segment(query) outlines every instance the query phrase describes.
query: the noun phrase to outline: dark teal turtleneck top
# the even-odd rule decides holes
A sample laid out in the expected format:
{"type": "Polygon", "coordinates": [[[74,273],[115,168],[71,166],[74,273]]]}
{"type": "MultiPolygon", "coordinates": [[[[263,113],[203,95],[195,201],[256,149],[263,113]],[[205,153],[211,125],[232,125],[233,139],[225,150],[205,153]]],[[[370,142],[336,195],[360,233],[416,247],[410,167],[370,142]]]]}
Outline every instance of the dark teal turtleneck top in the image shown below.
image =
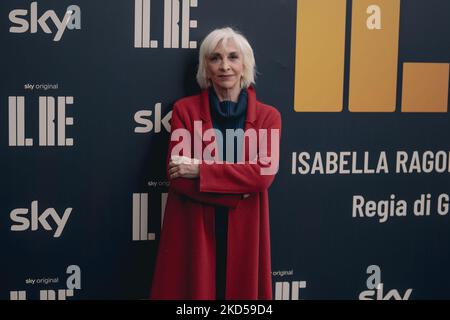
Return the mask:
{"type": "Polygon", "coordinates": [[[248,94],[246,89],[241,90],[237,102],[227,101],[220,101],[214,89],[211,87],[209,90],[209,97],[212,122],[214,128],[222,133],[223,141],[223,145],[220,145],[220,140],[218,140],[219,156],[222,161],[235,162],[242,159],[242,150],[243,134],[238,135],[234,140],[234,158],[229,155],[227,156],[227,144],[233,143],[233,141],[227,141],[226,133],[226,129],[244,129],[246,117],[248,94]]]}
{"type": "MultiPolygon", "coordinates": [[[[227,101],[220,102],[220,101],[214,89],[210,87],[209,92],[209,98],[212,122],[214,129],[222,133],[223,143],[221,146],[220,140],[216,140],[219,151],[219,159],[235,163],[242,159],[242,150],[243,134],[234,138],[234,157],[228,154],[226,150],[227,143],[231,144],[233,141],[227,141],[226,134],[226,129],[244,129],[245,125],[245,120],[247,112],[248,94],[246,89],[241,90],[239,97],[237,102],[227,101]]],[[[216,266],[216,299],[221,300],[226,299],[226,275],[228,220],[229,209],[225,207],[216,206],[215,211],[216,266]]]]}

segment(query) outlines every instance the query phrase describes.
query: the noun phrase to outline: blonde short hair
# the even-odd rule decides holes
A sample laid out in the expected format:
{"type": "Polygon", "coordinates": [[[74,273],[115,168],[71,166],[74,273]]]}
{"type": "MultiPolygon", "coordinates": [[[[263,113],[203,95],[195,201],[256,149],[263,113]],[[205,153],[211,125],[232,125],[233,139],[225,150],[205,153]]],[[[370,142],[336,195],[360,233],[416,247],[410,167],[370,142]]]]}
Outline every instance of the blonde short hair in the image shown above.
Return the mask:
{"type": "Polygon", "coordinates": [[[208,88],[211,84],[207,77],[206,69],[207,67],[207,59],[221,41],[225,42],[231,39],[241,51],[243,58],[243,68],[242,87],[246,88],[255,83],[256,66],[253,51],[247,39],[243,35],[229,27],[224,27],[226,28],[217,29],[209,33],[202,42],[199,53],[199,64],[196,78],[199,85],[202,89],[208,88]]]}

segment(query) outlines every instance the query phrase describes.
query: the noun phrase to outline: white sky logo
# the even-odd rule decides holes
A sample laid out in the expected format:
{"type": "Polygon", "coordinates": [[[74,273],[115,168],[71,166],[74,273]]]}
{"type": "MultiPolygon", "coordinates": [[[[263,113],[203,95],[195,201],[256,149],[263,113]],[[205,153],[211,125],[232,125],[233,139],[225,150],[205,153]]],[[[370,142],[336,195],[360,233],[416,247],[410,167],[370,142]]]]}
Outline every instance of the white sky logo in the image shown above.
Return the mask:
{"type": "Polygon", "coordinates": [[[10,216],[11,220],[17,223],[11,225],[10,229],[17,232],[29,230],[30,226],[32,231],[35,231],[39,229],[40,224],[45,230],[52,231],[53,229],[48,222],[48,218],[51,217],[56,225],[56,230],[52,237],[56,238],[60,237],[71,214],[73,208],[66,208],[61,218],[57,211],[53,208],[49,208],[40,214],[38,210],[38,200],[31,202],[31,217],[29,218],[26,217],[30,211],[28,208],[18,208],[11,211],[10,216]]]}
{"type": "MultiPolygon", "coordinates": [[[[135,32],[134,47],[139,48],[158,48],[159,45],[158,40],[151,40],[151,0],[135,0],[135,32]]],[[[164,48],[180,48],[180,0],[164,0],[164,48]]],[[[197,41],[190,41],[189,30],[193,28],[197,28],[197,20],[190,20],[190,9],[193,7],[197,7],[197,0],[181,0],[181,48],[186,49],[193,49],[197,48],[197,41]]]]}
{"type": "Polygon", "coordinates": [[[37,2],[32,2],[29,11],[25,9],[18,9],[12,10],[9,14],[9,20],[16,25],[10,27],[9,31],[12,33],[25,33],[30,29],[30,33],[37,33],[38,29],[38,25],[46,34],[51,34],[52,32],[47,23],[49,18],[54,24],[57,30],[56,34],[52,41],[60,41],[66,28],[70,30],[77,29],[81,29],[81,9],[76,5],[72,5],[67,8],[65,14],[60,20],[54,10],[47,10],[38,18],[38,7],[37,2]],[[25,18],[28,18],[28,12],[29,14],[29,21],[25,18]]]}
{"type": "Polygon", "coordinates": [[[412,288],[407,289],[403,295],[400,294],[398,290],[394,289],[389,291],[384,294],[384,285],[381,281],[381,268],[377,265],[369,265],[366,272],[370,275],[367,279],[366,283],[368,290],[361,292],[359,296],[359,300],[408,300],[413,290],[412,288]]]}
{"type": "Polygon", "coordinates": [[[155,106],[154,111],[150,110],[141,110],[135,113],[134,118],[135,122],[142,126],[135,127],[134,133],[150,133],[153,129],[155,133],[161,132],[162,127],[168,132],[170,132],[171,128],[170,122],[172,114],[172,111],[169,111],[163,118],[161,115],[161,103],[156,103],[155,106]],[[154,119],[152,122],[152,114],[154,119]]]}

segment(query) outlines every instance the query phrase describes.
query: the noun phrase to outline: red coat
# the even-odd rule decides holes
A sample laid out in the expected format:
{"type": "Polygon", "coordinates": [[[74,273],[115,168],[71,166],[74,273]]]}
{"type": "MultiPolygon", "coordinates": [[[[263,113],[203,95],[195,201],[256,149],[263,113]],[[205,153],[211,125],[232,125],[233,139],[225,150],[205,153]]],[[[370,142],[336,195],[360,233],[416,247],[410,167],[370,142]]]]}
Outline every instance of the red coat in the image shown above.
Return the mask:
{"type": "MultiPolygon", "coordinates": [[[[267,163],[249,163],[248,144],[244,154],[245,164],[200,164],[199,179],[178,178],[171,180],[152,285],[150,299],[215,299],[215,251],[214,204],[229,207],[227,254],[226,299],[246,300],[251,299],[272,299],[272,293],[269,218],[268,189],[275,175],[260,175],[260,169],[267,163]],[[251,194],[247,199],[241,199],[244,193],[251,194]]],[[[181,99],[174,105],[171,122],[172,131],[178,128],[185,128],[193,135],[195,119],[202,121],[203,132],[212,127],[208,91],[204,90],[201,94],[181,99]]],[[[281,129],[281,114],[274,108],[257,101],[254,89],[249,87],[245,129],[281,129]]],[[[172,149],[178,142],[170,142],[169,147],[168,160],[172,149]]],[[[203,149],[210,142],[203,142],[203,149]]],[[[270,155],[270,142],[267,147],[270,155]]]]}

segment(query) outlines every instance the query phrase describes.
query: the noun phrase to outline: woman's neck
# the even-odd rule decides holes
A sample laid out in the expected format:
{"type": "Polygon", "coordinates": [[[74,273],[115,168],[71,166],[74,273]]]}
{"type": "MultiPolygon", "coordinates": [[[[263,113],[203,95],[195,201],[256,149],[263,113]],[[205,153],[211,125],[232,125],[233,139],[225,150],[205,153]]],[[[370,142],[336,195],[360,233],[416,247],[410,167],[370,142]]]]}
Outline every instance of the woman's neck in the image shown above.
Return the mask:
{"type": "Polygon", "coordinates": [[[213,87],[218,97],[220,102],[227,101],[237,102],[239,97],[240,92],[241,90],[239,86],[233,87],[235,88],[226,89],[220,88],[216,86],[213,83],[213,87]]]}

